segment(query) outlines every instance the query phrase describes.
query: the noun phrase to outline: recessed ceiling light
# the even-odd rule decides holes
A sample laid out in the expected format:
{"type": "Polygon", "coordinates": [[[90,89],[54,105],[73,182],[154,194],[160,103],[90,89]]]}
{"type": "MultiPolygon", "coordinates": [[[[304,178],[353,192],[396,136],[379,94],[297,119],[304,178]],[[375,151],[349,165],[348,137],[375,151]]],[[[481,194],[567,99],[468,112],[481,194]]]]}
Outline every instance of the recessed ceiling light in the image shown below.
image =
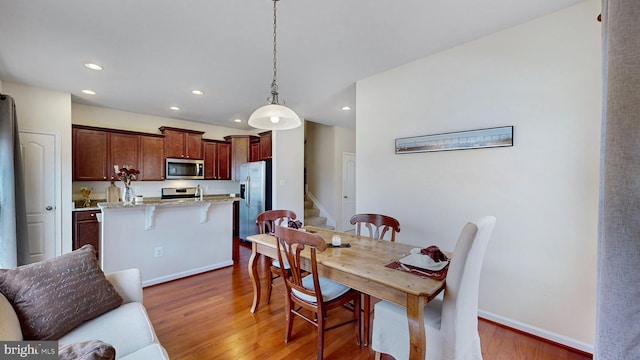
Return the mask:
{"type": "Polygon", "coordinates": [[[179,107],[175,106],[171,106],[169,109],[176,111],[179,111],[180,109],[179,107]]]}
{"type": "Polygon", "coordinates": [[[85,66],[86,67],[89,69],[94,70],[103,70],[103,67],[99,65],[92,63],[86,63],[85,66]]]}
{"type": "Polygon", "coordinates": [[[201,90],[199,90],[195,89],[197,90],[192,90],[192,94],[197,95],[202,95],[205,93],[201,90]]]}
{"type": "Polygon", "coordinates": [[[347,106],[343,106],[341,109],[341,110],[346,111],[351,110],[351,107],[347,106]]]}
{"type": "Polygon", "coordinates": [[[87,89],[83,90],[82,89],[82,93],[90,95],[95,95],[96,93],[95,91],[87,89]]]}
{"type": "Polygon", "coordinates": [[[234,122],[239,123],[243,121],[240,119],[234,119],[234,122]]]}

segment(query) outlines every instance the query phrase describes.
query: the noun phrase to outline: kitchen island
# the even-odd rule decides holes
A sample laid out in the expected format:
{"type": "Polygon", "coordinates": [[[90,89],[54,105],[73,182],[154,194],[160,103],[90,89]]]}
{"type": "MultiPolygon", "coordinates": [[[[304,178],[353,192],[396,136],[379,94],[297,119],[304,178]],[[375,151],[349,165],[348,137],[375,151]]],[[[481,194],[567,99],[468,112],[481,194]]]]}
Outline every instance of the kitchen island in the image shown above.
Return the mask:
{"type": "Polygon", "coordinates": [[[233,265],[232,248],[233,198],[226,197],[201,200],[192,199],[184,200],[160,200],[124,205],[120,203],[98,203],[101,213],[101,262],[103,271],[111,272],[133,267],[141,269],[143,286],[147,286],[223,267],[233,265]]]}

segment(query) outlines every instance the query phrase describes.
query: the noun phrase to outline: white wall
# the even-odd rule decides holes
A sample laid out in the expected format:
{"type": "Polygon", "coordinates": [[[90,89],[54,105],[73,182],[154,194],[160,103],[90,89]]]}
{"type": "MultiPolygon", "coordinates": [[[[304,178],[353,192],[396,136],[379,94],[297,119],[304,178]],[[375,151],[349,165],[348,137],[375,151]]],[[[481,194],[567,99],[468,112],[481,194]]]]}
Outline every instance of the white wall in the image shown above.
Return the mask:
{"type": "Polygon", "coordinates": [[[55,194],[57,214],[56,231],[56,243],[55,250],[57,255],[71,251],[71,240],[72,236],[71,225],[71,135],[71,99],[70,94],[41,89],[10,82],[3,81],[3,92],[12,96],[15,99],[19,130],[27,130],[55,135],[59,153],[56,159],[60,163],[56,167],[56,185],[57,193],[55,194]]]}
{"type": "Polygon", "coordinates": [[[333,226],[338,230],[342,230],[342,153],[347,152],[355,153],[355,131],[351,129],[324,125],[307,121],[307,142],[305,146],[308,190],[314,199],[318,201],[317,205],[326,213],[320,214],[328,219],[327,224],[333,226]]]}
{"type": "Polygon", "coordinates": [[[301,219],[304,211],[304,125],[294,129],[272,132],[272,176],[273,180],[272,209],[286,209],[294,211],[301,219]]]}
{"type": "Polygon", "coordinates": [[[224,127],[208,124],[170,118],[161,117],[91,106],[79,104],[72,104],[72,120],[73,124],[119,129],[160,134],[159,127],[164,126],[201,131],[205,132],[203,139],[223,140],[224,136],[231,135],[254,135],[264,130],[257,130],[249,131],[224,127]]]}
{"type": "MultiPolygon", "coordinates": [[[[231,135],[255,135],[259,130],[247,131],[200,123],[128,112],[79,104],[72,104],[72,124],[109,128],[160,134],[159,127],[164,126],[201,131],[205,132],[203,139],[223,140],[224,136],[231,135]]],[[[239,193],[239,183],[234,181],[214,180],[203,180],[199,181],[187,180],[169,180],[165,181],[138,181],[133,183],[134,193],[148,197],[161,197],[161,187],[180,187],[202,185],[206,195],[235,193],[239,193]]],[[[78,200],[82,198],[79,192],[81,187],[93,188],[93,199],[106,199],[105,190],[111,184],[103,182],[73,182],[74,199],[78,200]]],[[[117,186],[122,187],[120,183],[116,182],[117,186]]]]}
{"type": "Polygon", "coordinates": [[[496,215],[497,222],[485,259],[481,281],[479,304],[483,316],[586,351],[592,351],[594,329],[601,92],[600,24],[595,19],[601,8],[598,0],[590,1],[357,82],[357,211],[383,213],[399,218],[401,229],[397,241],[423,246],[434,244],[451,251],[464,222],[485,215],[496,215]],[[395,155],[394,138],[501,126],[514,125],[514,147],[395,155]]]}

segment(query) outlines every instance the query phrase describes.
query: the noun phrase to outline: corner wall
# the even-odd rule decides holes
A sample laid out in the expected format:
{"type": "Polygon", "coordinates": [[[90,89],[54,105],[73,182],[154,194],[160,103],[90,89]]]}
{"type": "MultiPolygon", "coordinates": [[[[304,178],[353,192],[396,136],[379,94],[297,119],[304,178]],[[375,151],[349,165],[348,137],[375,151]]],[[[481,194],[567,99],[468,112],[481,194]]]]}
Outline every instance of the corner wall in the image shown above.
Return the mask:
{"type": "Polygon", "coordinates": [[[309,192],[319,201],[322,208],[328,212],[327,216],[328,220],[328,225],[335,226],[337,230],[342,230],[342,156],[344,152],[355,152],[355,131],[351,129],[324,125],[314,122],[306,121],[307,132],[305,149],[306,153],[307,183],[309,192]]]}
{"type": "MultiPolygon", "coordinates": [[[[304,211],[304,125],[294,129],[279,131],[277,130],[272,132],[272,176],[273,182],[272,205],[272,209],[288,209],[294,211],[302,220],[304,211]]],[[[306,122],[302,119],[303,124],[306,122]]]]}
{"type": "Polygon", "coordinates": [[[600,12],[600,1],[590,1],[365,79],[357,83],[357,205],[357,212],[378,212],[397,217],[403,227],[396,241],[423,246],[434,244],[448,250],[453,249],[463,223],[485,215],[496,215],[497,222],[484,262],[480,287],[479,305],[482,316],[584,351],[593,352],[601,101],[601,29],[596,17],[600,12]],[[395,155],[394,138],[485,128],[514,125],[514,147],[395,155]]]}

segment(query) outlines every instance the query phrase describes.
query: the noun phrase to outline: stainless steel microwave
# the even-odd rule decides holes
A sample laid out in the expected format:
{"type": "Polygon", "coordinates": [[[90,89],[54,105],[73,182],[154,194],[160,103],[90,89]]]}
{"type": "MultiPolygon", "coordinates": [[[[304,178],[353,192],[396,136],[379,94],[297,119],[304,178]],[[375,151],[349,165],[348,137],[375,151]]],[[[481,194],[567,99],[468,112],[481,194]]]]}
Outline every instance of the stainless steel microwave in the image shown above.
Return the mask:
{"type": "Polygon", "coordinates": [[[166,158],[165,168],[166,174],[165,179],[169,180],[176,179],[204,179],[204,160],[185,159],[177,158],[166,158]]]}

